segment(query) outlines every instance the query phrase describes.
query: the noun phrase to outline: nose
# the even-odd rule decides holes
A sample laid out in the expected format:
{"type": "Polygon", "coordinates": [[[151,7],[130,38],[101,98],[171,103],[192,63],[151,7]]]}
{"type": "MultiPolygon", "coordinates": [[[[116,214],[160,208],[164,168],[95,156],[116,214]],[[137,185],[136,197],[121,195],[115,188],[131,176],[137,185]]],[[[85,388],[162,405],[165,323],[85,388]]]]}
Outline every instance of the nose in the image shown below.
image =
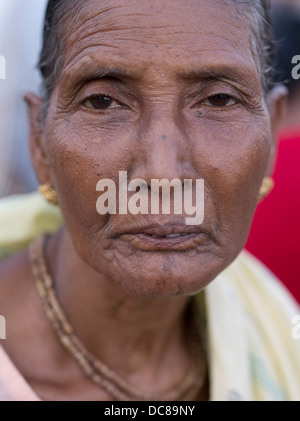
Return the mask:
{"type": "Polygon", "coordinates": [[[193,180],[193,185],[196,178],[196,172],[193,166],[192,160],[193,158],[192,143],[189,138],[187,129],[179,117],[170,112],[165,114],[159,113],[154,113],[141,125],[137,142],[135,169],[131,176],[134,178],[141,178],[145,180],[150,188],[152,179],[166,179],[169,181],[176,179],[180,179],[183,185],[185,179],[189,179],[193,180]]]}

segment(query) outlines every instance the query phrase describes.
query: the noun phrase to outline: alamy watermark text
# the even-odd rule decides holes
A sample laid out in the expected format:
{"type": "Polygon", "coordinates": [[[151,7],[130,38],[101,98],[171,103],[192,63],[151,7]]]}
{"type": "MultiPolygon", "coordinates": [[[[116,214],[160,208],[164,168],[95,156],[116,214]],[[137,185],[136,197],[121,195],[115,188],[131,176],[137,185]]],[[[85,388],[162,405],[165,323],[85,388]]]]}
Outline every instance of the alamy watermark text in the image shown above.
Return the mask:
{"type": "Polygon", "coordinates": [[[6,60],[4,56],[0,55],[0,79],[4,80],[5,78],[6,80],[6,60]]]}
{"type": "Polygon", "coordinates": [[[0,315],[0,340],[6,339],[6,322],[5,317],[0,315]]]}
{"type": "Polygon", "coordinates": [[[291,333],[293,339],[297,340],[300,339],[300,315],[294,315],[291,321],[291,322],[293,326],[291,333]]]}
{"type": "Polygon", "coordinates": [[[193,217],[185,218],[185,225],[201,225],[204,219],[204,179],[196,179],[194,183],[192,179],[185,179],[183,183],[181,179],[174,179],[170,181],[167,179],[152,179],[150,185],[143,179],[133,179],[128,184],[127,171],[120,171],[118,184],[119,190],[117,194],[117,187],[114,181],[110,179],[103,179],[98,182],[96,187],[96,191],[103,192],[98,199],[96,205],[97,212],[101,215],[110,214],[130,214],[134,215],[141,214],[147,214],[156,215],[160,214],[160,207],[162,214],[167,215],[173,214],[178,215],[196,215],[193,217]],[[128,194],[131,192],[136,192],[128,198],[128,194]]]}
{"type": "Polygon", "coordinates": [[[296,64],[296,65],[292,70],[292,78],[296,80],[300,79],[300,55],[295,55],[292,59],[292,64],[296,64]]]}

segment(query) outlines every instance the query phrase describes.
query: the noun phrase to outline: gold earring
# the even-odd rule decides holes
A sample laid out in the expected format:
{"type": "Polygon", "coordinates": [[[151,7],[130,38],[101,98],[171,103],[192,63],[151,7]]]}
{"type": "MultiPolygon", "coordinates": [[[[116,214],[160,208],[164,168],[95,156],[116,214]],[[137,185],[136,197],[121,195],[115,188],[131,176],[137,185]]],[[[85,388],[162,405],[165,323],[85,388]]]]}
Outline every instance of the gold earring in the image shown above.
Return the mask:
{"type": "Polygon", "coordinates": [[[273,189],[275,184],[273,179],[270,177],[265,177],[263,180],[259,193],[259,201],[261,201],[267,196],[268,196],[273,189]]]}
{"type": "Polygon", "coordinates": [[[40,185],[38,191],[39,189],[40,194],[50,203],[54,205],[56,205],[58,204],[57,199],[57,195],[55,190],[49,183],[45,183],[45,184],[40,185]]]}

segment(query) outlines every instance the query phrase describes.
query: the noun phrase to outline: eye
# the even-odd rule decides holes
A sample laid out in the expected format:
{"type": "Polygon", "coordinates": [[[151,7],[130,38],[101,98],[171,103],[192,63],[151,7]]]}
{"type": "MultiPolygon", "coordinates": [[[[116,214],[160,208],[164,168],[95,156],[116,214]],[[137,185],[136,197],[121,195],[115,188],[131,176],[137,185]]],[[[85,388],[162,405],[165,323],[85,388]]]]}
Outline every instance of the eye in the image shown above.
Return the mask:
{"type": "Polygon", "coordinates": [[[204,102],[201,103],[207,105],[214,107],[228,107],[234,105],[239,102],[238,100],[231,96],[226,94],[219,94],[208,97],[204,102]]]}
{"type": "Polygon", "coordinates": [[[120,104],[116,101],[110,97],[103,95],[95,95],[88,98],[82,103],[85,107],[90,108],[97,110],[101,110],[103,111],[114,108],[120,107],[120,104]]]}

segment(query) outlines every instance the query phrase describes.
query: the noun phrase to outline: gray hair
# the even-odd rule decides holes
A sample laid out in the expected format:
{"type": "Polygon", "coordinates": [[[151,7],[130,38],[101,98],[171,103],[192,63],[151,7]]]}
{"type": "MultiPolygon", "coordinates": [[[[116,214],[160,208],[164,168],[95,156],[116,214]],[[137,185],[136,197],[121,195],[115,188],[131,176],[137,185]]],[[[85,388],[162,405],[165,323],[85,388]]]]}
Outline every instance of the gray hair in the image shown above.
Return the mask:
{"type": "Polygon", "coordinates": [[[271,15],[271,0],[224,0],[236,7],[242,17],[244,14],[242,9],[246,4],[250,10],[252,18],[252,25],[251,50],[261,77],[261,81],[264,93],[267,95],[274,86],[274,77],[275,73],[274,66],[274,39],[271,15]]]}
{"type": "MultiPolygon", "coordinates": [[[[43,36],[43,44],[38,65],[40,71],[43,79],[42,88],[42,95],[45,102],[45,110],[47,109],[52,92],[61,72],[63,65],[63,31],[68,20],[83,8],[81,0],[49,0],[46,12],[43,36]]],[[[251,48],[261,78],[262,88],[267,95],[273,86],[273,39],[271,23],[271,0],[219,0],[230,4],[235,7],[241,16],[245,16],[245,23],[248,16],[245,15],[245,7],[247,7],[252,17],[252,27],[251,48]]]]}

